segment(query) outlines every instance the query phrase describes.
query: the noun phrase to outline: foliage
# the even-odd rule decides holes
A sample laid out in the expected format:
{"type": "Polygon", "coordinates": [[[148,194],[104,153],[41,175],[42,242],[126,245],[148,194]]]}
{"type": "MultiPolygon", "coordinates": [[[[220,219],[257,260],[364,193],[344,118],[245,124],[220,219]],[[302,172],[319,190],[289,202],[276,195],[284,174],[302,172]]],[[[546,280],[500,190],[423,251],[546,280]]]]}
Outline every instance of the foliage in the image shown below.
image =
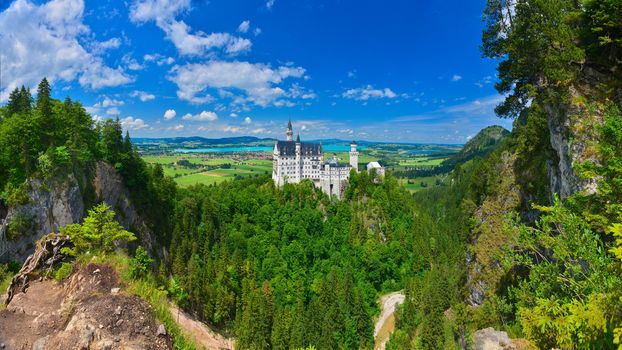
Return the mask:
{"type": "Polygon", "coordinates": [[[54,279],[59,282],[65,279],[66,278],[72,273],[73,269],[73,263],[66,262],[62,262],[60,266],[58,267],[54,273],[54,279]]]}
{"type": "Polygon", "coordinates": [[[115,219],[115,212],[109,208],[107,204],[101,203],[90,210],[84,220],[83,224],[72,224],[61,228],[61,233],[69,236],[75,248],[67,249],[67,252],[74,255],[83,252],[99,252],[108,253],[113,251],[116,243],[134,241],[136,238],[133,233],[125,230],[115,219]]]}
{"type": "Polygon", "coordinates": [[[8,225],[6,232],[7,238],[10,241],[15,241],[21,238],[24,234],[28,232],[31,226],[30,219],[23,214],[19,213],[13,217],[8,225]]]}
{"type": "Polygon", "coordinates": [[[147,251],[140,245],[136,250],[134,258],[130,260],[130,274],[132,278],[139,279],[147,276],[150,270],[153,260],[149,255],[147,251]]]}

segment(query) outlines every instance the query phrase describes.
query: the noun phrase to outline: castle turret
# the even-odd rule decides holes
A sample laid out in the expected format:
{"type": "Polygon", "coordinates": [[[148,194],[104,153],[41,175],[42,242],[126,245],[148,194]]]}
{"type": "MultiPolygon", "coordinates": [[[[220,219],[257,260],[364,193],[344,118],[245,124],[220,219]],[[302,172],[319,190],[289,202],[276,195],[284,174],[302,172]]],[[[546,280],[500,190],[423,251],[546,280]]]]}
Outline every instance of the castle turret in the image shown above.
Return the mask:
{"type": "Polygon", "coordinates": [[[297,136],[295,146],[296,172],[296,176],[298,182],[302,179],[302,170],[303,166],[300,137],[298,133],[297,136]]]}
{"type": "Polygon", "coordinates": [[[351,147],[349,154],[350,162],[351,167],[355,169],[358,173],[358,157],[359,153],[357,150],[357,145],[356,141],[352,141],[350,145],[351,147]]]}
{"type": "Polygon", "coordinates": [[[287,137],[287,141],[293,141],[293,132],[292,127],[291,120],[289,120],[288,125],[288,129],[286,133],[287,137]]]}

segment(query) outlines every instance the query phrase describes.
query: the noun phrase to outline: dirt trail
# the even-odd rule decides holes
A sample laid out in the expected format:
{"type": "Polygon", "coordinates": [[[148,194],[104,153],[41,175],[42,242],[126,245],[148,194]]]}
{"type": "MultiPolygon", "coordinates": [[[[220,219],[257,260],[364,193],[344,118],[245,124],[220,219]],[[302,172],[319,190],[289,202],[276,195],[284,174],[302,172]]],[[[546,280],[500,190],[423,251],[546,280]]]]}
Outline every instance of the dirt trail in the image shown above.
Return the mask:
{"type": "Polygon", "coordinates": [[[159,324],[155,319],[150,305],[136,296],[124,294],[122,285],[115,270],[109,265],[90,264],[75,272],[61,283],[51,280],[32,279],[25,293],[18,292],[4,310],[0,310],[0,343],[3,349],[14,350],[39,349],[149,349],[160,350],[173,349],[172,338],[159,332],[159,324]]]}
{"type": "Polygon", "coordinates": [[[393,292],[382,296],[379,300],[379,303],[381,307],[381,312],[375,325],[374,334],[375,341],[374,350],[384,350],[387,342],[394,330],[395,326],[395,314],[396,307],[404,302],[405,296],[400,292],[393,292]]]}
{"type": "Polygon", "coordinates": [[[207,325],[197,320],[193,317],[175,307],[171,304],[170,309],[171,314],[183,331],[188,337],[193,338],[198,344],[203,346],[206,350],[230,350],[234,349],[234,343],[233,339],[226,338],[210,329],[207,325]]]}

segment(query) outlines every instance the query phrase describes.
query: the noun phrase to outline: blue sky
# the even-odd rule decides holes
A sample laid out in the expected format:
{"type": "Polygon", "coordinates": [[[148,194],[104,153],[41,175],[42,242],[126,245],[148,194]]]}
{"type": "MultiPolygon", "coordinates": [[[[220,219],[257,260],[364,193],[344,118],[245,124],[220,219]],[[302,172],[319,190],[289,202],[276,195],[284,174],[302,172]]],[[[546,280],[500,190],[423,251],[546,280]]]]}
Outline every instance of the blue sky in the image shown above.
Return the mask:
{"type": "Polygon", "coordinates": [[[52,81],[54,96],[61,99],[68,95],[79,100],[95,118],[118,117],[134,137],[194,136],[225,137],[246,135],[282,138],[289,117],[302,138],[333,138],[406,142],[463,143],[483,127],[494,124],[511,127],[510,121],[496,118],[492,109],[501,99],[494,89],[496,62],[481,57],[479,49],[484,1],[354,0],[202,0],[137,0],[115,1],[54,0],[49,2],[28,0],[0,1],[0,56],[2,60],[0,98],[4,102],[10,90],[22,84],[34,87],[44,75],[52,81]]]}

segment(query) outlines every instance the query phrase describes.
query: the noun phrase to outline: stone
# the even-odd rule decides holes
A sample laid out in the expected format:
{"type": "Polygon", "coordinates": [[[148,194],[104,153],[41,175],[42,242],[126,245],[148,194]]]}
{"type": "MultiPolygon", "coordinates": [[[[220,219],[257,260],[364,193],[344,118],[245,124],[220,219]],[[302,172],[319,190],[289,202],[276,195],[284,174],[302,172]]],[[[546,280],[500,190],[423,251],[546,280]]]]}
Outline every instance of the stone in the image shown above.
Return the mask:
{"type": "Polygon", "coordinates": [[[100,269],[97,269],[93,271],[94,276],[95,274],[99,274],[100,273],[100,269]]]}
{"type": "Polygon", "coordinates": [[[123,324],[123,319],[119,319],[115,324],[117,327],[121,326],[122,322],[123,324]]]}
{"type": "Polygon", "coordinates": [[[107,340],[102,340],[97,343],[94,347],[95,349],[100,350],[111,350],[113,345],[113,341],[106,339],[107,340]]]}
{"type": "Polygon", "coordinates": [[[88,350],[91,343],[93,339],[93,331],[87,328],[86,330],[85,328],[80,339],[79,345],[79,349],[84,350],[88,350]]]}
{"type": "Polygon", "coordinates": [[[163,324],[160,324],[157,329],[157,335],[160,336],[166,336],[167,334],[165,327],[163,324]]]}
{"type": "Polygon", "coordinates": [[[115,315],[120,316],[122,314],[122,310],[121,306],[118,306],[115,310],[115,315]]]}
{"type": "Polygon", "coordinates": [[[517,348],[513,341],[509,337],[506,332],[501,331],[497,331],[493,328],[488,328],[476,331],[473,337],[474,341],[474,350],[516,350],[517,348]]]}
{"type": "Polygon", "coordinates": [[[33,343],[32,350],[45,350],[45,345],[47,341],[48,337],[47,336],[38,339],[33,343]]]}
{"type": "Polygon", "coordinates": [[[114,295],[118,294],[120,292],[120,288],[116,287],[118,288],[112,288],[111,290],[111,294],[114,295]]]}

